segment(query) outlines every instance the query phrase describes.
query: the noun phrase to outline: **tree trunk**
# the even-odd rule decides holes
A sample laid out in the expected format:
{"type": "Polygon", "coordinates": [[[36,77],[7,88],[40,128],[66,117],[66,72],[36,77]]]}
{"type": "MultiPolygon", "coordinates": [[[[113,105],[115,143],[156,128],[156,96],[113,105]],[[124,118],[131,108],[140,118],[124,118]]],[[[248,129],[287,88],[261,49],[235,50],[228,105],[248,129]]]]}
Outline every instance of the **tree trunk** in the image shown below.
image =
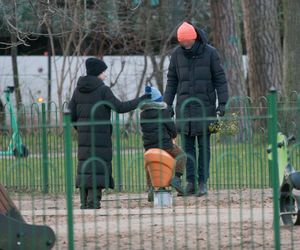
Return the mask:
{"type": "Polygon", "coordinates": [[[158,56],[159,58],[159,64],[156,60],[156,56],[152,54],[151,53],[150,57],[152,64],[153,70],[153,74],[155,81],[156,84],[159,90],[163,93],[164,85],[163,65],[164,63],[165,57],[164,55],[158,56]]]}
{"type": "Polygon", "coordinates": [[[300,34],[299,30],[300,24],[300,0],[290,0],[288,1],[283,1],[284,15],[284,47],[283,70],[283,74],[284,90],[287,96],[290,96],[291,92],[294,91],[300,92],[300,72],[299,68],[300,64],[300,34]]]}
{"type": "Polygon", "coordinates": [[[211,18],[213,37],[213,41],[214,45],[218,48],[225,71],[228,82],[229,92],[230,96],[245,96],[247,92],[246,91],[245,81],[243,73],[242,48],[241,47],[241,34],[237,15],[234,4],[234,0],[211,0],[211,18]]]}
{"type": "MultiPolygon", "coordinates": [[[[15,95],[16,99],[17,107],[20,107],[22,103],[22,99],[21,94],[19,80],[18,72],[17,55],[17,47],[13,46],[11,49],[12,66],[13,72],[13,79],[15,90],[15,95]]],[[[15,37],[15,35],[12,35],[12,37],[15,37]]],[[[13,39],[12,40],[13,42],[13,39]]]]}
{"type": "Polygon", "coordinates": [[[47,54],[48,62],[48,76],[47,99],[47,118],[49,123],[51,120],[51,104],[52,98],[51,100],[52,92],[52,79],[51,70],[52,72],[51,61],[52,54],[50,38],[46,38],[48,39],[48,56],[47,54]]]}
{"type": "Polygon", "coordinates": [[[4,130],[5,122],[5,109],[3,104],[0,98],[0,132],[4,130]]]}
{"type": "MultiPolygon", "coordinates": [[[[13,75],[13,79],[15,90],[15,94],[16,102],[18,110],[19,110],[19,108],[22,104],[22,100],[20,88],[18,71],[17,56],[18,52],[17,45],[17,40],[16,31],[12,30],[14,31],[11,31],[11,45],[12,43],[11,51],[12,65],[13,75]]],[[[14,27],[18,27],[16,25],[16,8],[15,4],[12,4],[13,11],[13,15],[11,20],[14,27]]]]}
{"type": "Polygon", "coordinates": [[[217,48],[220,54],[222,64],[223,64],[226,76],[228,82],[229,96],[238,96],[238,98],[232,99],[227,110],[231,113],[238,113],[238,116],[245,119],[239,119],[239,133],[236,139],[238,140],[247,139],[251,134],[251,130],[247,118],[247,114],[244,101],[247,94],[246,82],[244,76],[241,41],[241,32],[235,4],[235,0],[210,0],[211,12],[211,23],[213,43],[217,48]],[[244,134],[246,130],[248,134],[244,134]]]}
{"type": "Polygon", "coordinates": [[[58,98],[58,102],[59,118],[59,124],[61,129],[63,122],[63,114],[65,110],[63,109],[66,107],[63,107],[62,94],[62,88],[59,88],[58,86],[57,92],[58,98]]]}
{"type": "Polygon", "coordinates": [[[280,92],[282,88],[282,56],[279,31],[279,23],[277,10],[278,2],[277,0],[242,0],[242,6],[244,14],[244,24],[246,47],[248,57],[249,83],[250,96],[253,102],[257,101],[261,96],[265,96],[272,85],[280,92]]]}

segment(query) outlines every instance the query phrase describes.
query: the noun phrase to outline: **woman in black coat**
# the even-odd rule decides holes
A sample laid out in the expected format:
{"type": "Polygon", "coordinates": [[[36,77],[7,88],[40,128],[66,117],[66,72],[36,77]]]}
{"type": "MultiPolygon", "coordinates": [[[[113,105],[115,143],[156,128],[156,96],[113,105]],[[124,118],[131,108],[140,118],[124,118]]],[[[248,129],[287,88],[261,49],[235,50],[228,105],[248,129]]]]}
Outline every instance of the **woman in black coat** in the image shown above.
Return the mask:
{"type": "Polygon", "coordinates": [[[114,188],[114,182],[112,176],[112,145],[111,134],[112,136],[111,113],[112,109],[119,113],[125,113],[137,108],[138,104],[142,101],[151,97],[147,95],[141,97],[127,102],[122,102],[116,98],[109,87],[102,81],[106,79],[105,71],[108,67],[103,61],[95,58],[88,58],[86,62],[87,75],[79,78],[77,85],[70,102],[69,107],[72,118],[72,122],[79,122],[76,127],[78,134],[78,163],[76,183],[76,187],[80,189],[81,208],[100,208],[100,202],[103,188],[114,188]],[[80,122],[98,121],[96,125],[80,124],[80,122]]]}

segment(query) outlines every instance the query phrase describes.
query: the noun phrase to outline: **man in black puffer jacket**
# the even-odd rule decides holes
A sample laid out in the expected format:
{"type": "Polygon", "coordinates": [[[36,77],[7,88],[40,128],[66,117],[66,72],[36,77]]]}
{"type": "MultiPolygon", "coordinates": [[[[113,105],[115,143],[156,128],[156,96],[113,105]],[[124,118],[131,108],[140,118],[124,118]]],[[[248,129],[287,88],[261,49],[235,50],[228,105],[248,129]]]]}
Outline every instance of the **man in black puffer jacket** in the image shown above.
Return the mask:
{"type": "Polygon", "coordinates": [[[112,142],[111,138],[112,132],[112,126],[110,121],[112,109],[120,113],[128,112],[137,108],[138,104],[144,100],[151,98],[151,95],[145,95],[139,98],[126,102],[122,102],[116,98],[110,88],[104,84],[103,80],[106,78],[105,71],[107,67],[103,61],[95,58],[88,58],[86,62],[87,75],[79,78],[77,85],[70,102],[69,107],[72,118],[72,122],[84,122],[97,121],[102,123],[95,125],[79,124],[75,127],[78,133],[78,164],[76,184],[80,191],[81,208],[100,208],[100,202],[103,188],[114,188],[114,182],[112,176],[112,168],[111,164],[112,158],[112,142]],[[93,191],[97,191],[96,195],[93,191]]]}
{"type": "Polygon", "coordinates": [[[208,126],[211,121],[201,118],[208,117],[215,117],[217,111],[222,117],[225,112],[225,106],[228,99],[228,93],[227,82],[224,71],[221,65],[218,53],[214,47],[208,45],[205,33],[201,30],[196,28],[189,23],[185,22],[177,29],[177,38],[180,44],[172,54],[167,76],[167,84],[164,96],[164,100],[168,105],[172,113],[175,95],[177,95],[176,110],[177,125],[178,131],[183,134],[184,150],[188,156],[187,165],[187,180],[188,182],[186,190],[187,194],[194,194],[197,181],[199,186],[199,190],[196,196],[201,196],[207,193],[206,183],[209,176],[210,148],[210,135],[208,130],[208,126]],[[198,171],[195,168],[196,156],[195,145],[196,139],[198,142],[199,153],[198,160],[198,171]],[[218,107],[216,107],[216,98],[218,101],[218,107]],[[198,178],[195,177],[198,173],[198,178]]]}

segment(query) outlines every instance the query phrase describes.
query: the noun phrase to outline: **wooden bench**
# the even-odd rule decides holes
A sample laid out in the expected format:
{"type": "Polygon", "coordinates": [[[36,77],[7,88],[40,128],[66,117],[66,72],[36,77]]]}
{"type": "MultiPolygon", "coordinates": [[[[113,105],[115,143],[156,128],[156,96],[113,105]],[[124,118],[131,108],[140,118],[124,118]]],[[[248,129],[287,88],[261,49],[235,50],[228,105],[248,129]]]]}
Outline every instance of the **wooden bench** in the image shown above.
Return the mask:
{"type": "Polygon", "coordinates": [[[43,225],[33,225],[27,224],[19,211],[13,202],[10,198],[5,188],[0,183],[0,250],[13,249],[21,249],[25,250],[38,249],[50,249],[54,246],[55,242],[55,235],[53,231],[50,227],[43,225]]]}

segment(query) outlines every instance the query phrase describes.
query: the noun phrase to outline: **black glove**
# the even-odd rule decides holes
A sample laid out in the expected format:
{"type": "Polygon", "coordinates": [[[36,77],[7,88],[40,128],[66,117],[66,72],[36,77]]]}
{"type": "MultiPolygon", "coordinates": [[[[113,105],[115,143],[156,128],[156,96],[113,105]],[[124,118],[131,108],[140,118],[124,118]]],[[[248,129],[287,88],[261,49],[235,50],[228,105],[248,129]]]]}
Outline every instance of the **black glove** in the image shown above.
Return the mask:
{"type": "Polygon", "coordinates": [[[216,112],[220,117],[223,117],[225,114],[225,104],[221,104],[217,107],[216,112]]]}
{"type": "Polygon", "coordinates": [[[168,106],[167,109],[171,117],[173,117],[175,113],[174,114],[174,110],[172,106],[168,106]]]}
{"type": "Polygon", "coordinates": [[[151,93],[147,93],[145,94],[140,97],[139,98],[140,102],[148,100],[151,100],[151,93]]]}

